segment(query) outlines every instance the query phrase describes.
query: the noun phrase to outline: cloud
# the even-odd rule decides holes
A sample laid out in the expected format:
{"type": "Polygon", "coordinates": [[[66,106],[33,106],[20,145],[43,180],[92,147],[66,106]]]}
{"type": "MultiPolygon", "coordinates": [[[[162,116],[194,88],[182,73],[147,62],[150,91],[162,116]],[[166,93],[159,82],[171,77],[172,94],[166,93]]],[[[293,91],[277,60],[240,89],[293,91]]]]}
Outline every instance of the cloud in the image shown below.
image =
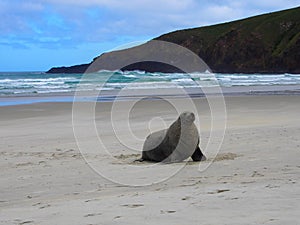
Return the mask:
{"type": "Polygon", "coordinates": [[[162,1],[154,0],[133,0],[129,1],[119,0],[84,0],[86,1],[78,0],[42,0],[42,2],[47,3],[63,6],[69,6],[67,7],[74,6],[85,7],[96,6],[105,7],[109,9],[115,9],[130,10],[128,11],[135,10],[139,10],[143,9],[153,11],[169,9],[169,10],[174,11],[174,10],[179,11],[194,3],[194,0],[166,0],[162,1]]]}
{"type": "Polygon", "coordinates": [[[276,10],[280,8],[282,9],[287,8],[299,6],[299,1],[295,0],[288,0],[290,1],[282,0],[263,0],[263,1],[256,0],[254,1],[246,1],[248,6],[263,9],[272,10],[272,9],[276,10]]]}
{"type": "Polygon", "coordinates": [[[129,1],[119,0],[29,0],[25,1],[19,0],[2,0],[0,3],[0,40],[6,40],[5,44],[9,44],[9,40],[16,46],[25,46],[36,45],[44,48],[73,47],[88,42],[95,43],[131,41],[154,37],[173,30],[206,25],[237,19],[266,12],[297,6],[299,5],[300,0],[292,0],[288,1],[278,0],[244,0],[246,1],[228,0],[166,0],[162,1],[154,0],[133,0],[129,1]]]}

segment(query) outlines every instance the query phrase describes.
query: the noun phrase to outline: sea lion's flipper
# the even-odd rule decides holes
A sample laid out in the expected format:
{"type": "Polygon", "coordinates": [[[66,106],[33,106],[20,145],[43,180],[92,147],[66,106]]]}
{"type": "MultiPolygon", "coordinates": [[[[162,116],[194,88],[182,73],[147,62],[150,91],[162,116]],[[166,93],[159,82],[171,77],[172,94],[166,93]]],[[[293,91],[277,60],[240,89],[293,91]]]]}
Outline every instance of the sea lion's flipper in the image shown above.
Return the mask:
{"type": "Polygon", "coordinates": [[[206,159],[206,158],[198,146],[197,147],[195,151],[191,157],[192,157],[193,161],[205,161],[206,159]]]}

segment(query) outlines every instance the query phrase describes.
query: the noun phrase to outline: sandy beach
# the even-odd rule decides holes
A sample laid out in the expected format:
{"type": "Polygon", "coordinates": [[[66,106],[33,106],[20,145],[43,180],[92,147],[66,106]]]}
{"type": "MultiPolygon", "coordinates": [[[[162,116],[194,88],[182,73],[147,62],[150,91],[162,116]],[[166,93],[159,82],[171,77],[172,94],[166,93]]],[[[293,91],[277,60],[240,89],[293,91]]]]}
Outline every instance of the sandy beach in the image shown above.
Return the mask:
{"type": "MultiPolygon", "coordinates": [[[[132,186],[112,181],[100,175],[88,162],[108,165],[104,173],[113,177],[118,181],[119,176],[111,174],[117,169],[121,178],[128,183],[135,182],[139,174],[126,171],[128,165],[142,167],[149,164],[132,162],[139,157],[140,152],[130,150],[131,146],[140,150],[143,140],[151,130],[158,129],[164,121],[166,127],[176,119],[177,114],[173,107],[163,100],[149,100],[136,103],[129,117],[131,133],[126,126],[112,127],[111,120],[112,103],[108,102],[97,103],[95,110],[95,127],[109,154],[104,154],[102,147],[92,133],[84,113],[78,112],[76,119],[77,133],[80,137],[81,146],[86,146],[91,150],[82,154],[76,142],[72,121],[72,103],[41,103],[0,107],[0,156],[0,224],[94,224],[201,224],[205,225],[216,224],[299,224],[300,198],[299,182],[300,178],[300,167],[299,163],[300,153],[300,96],[278,95],[254,96],[225,96],[227,114],[225,136],[216,157],[205,149],[208,143],[211,126],[209,105],[204,98],[193,98],[200,120],[201,147],[208,159],[200,165],[208,168],[199,172],[199,162],[186,162],[164,165],[155,165],[155,171],[179,170],[165,181],[150,185],[132,186]],[[156,119],[149,123],[154,114],[156,119]]],[[[120,110],[112,116],[117,125],[128,116],[120,110]]],[[[222,125],[216,119],[215,131],[222,130],[222,125]]],[[[87,103],[78,103],[78,109],[85,109],[87,103]]],[[[175,104],[184,105],[185,99],[178,99],[175,104]]],[[[155,178],[158,174],[144,174],[155,178]]],[[[123,101],[124,106],[130,103],[123,101]]]]}

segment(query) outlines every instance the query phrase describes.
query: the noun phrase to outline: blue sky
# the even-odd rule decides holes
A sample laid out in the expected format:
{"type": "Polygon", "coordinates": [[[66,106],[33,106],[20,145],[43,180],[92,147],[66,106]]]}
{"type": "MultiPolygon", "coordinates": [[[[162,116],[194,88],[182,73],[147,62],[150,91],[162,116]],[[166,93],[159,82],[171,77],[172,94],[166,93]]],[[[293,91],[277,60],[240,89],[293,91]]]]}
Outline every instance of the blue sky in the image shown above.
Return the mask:
{"type": "Polygon", "coordinates": [[[133,0],[129,1],[123,0],[0,0],[0,71],[44,71],[54,66],[70,65],[90,62],[96,56],[121,45],[137,41],[144,41],[174,30],[213,24],[238,19],[269,12],[300,6],[300,0],[181,0],[133,0]]]}

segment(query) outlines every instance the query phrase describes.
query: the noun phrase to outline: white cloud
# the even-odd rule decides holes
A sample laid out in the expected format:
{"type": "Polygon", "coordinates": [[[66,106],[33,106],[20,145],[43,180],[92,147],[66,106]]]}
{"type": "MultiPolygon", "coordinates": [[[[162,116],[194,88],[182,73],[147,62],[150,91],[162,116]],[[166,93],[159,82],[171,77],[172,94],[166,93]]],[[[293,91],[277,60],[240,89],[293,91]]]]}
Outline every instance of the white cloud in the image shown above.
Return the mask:
{"type": "Polygon", "coordinates": [[[28,2],[24,2],[18,5],[18,7],[21,7],[19,8],[25,11],[41,11],[45,8],[44,7],[41,3],[28,2]]]}
{"type": "Polygon", "coordinates": [[[294,7],[298,5],[299,7],[300,2],[297,0],[256,0],[252,1],[247,1],[247,5],[261,9],[276,9],[274,10],[281,8],[281,9],[286,8],[294,7]]]}
{"type": "Polygon", "coordinates": [[[155,9],[157,10],[162,8],[166,9],[167,8],[174,10],[179,10],[186,7],[190,4],[193,4],[194,0],[166,0],[162,1],[158,0],[132,0],[130,1],[120,0],[69,0],[35,0],[36,2],[40,2],[49,3],[57,5],[80,6],[104,6],[110,8],[134,9],[155,9]]]}
{"type": "MultiPolygon", "coordinates": [[[[24,33],[28,36],[38,36],[41,40],[45,37],[56,37],[62,39],[67,36],[74,45],[81,43],[93,41],[103,42],[108,41],[113,41],[121,38],[133,40],[143,39],[146,37],[154,37],[173,30],[214,24],[243,18],[272,11],[283,9],[300,5],[300,0],[247,0],[243,1],[239,0],[143,0],[45,0],[0,0],[0,38],[8,34],[13,34],[22,37],[24,33]],[[89,10],[94,10],[91,14],[89,10]]],[[[32,39],[33,44],[37,39],[32,39]]]]}
{"type": "Polygon", "coordinates": [[[212,5],[214,6],[209,6],[206,11],[207,12],[206,14],[211,20],[218,21],[227,21],[231,19],[236,18],[241,16],[241,13],[237,10],[229,6],[223,5],[212,5]]]}
{"type": "Polygon", "coordinates": [[[19,13],[36,12],[41,11],[45,8],[44,7],[42,3],[37,1],[24,1],[10,0],[12,1],[6,0],[1,0],[0,5],[0,13],[14,13],[12,12],[19,13]]]}

